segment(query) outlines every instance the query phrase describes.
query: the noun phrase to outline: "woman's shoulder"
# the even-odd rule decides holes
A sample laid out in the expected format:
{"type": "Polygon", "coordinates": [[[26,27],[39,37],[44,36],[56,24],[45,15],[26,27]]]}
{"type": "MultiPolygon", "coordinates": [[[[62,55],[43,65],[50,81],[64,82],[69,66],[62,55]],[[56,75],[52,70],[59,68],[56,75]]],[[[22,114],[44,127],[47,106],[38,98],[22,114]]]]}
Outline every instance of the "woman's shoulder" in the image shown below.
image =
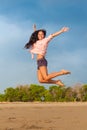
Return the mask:
{"type": "Polygon", "coordinates": [[[45,41],[46,39],[46,43],[47,42],[51,41],[53,37],[52,36],[51,34],[44,39],[45,41]]]}

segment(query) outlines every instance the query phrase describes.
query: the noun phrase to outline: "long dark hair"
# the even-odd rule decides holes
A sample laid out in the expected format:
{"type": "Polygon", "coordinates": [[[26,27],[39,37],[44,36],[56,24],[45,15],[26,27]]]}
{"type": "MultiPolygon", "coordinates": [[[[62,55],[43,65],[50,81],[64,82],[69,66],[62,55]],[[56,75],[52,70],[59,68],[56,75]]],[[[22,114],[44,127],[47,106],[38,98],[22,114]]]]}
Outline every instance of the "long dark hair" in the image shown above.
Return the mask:
{"type": "Polygon", "coordinates": [[[42,31],[44,34],[44,38],[46,35],[46,30],[42,29],[38,30],[37,30],[31,34],[29,41],[29,42],[25,44],[24,48],[29,49],[38,39],[38,32],[42,31]]]}

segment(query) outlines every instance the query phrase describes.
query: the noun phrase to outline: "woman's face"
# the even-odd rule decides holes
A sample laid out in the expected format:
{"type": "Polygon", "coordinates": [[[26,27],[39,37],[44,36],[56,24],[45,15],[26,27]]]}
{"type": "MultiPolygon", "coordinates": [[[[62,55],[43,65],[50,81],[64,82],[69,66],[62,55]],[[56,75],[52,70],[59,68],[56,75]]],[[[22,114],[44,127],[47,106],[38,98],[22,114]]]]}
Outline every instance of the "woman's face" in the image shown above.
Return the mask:
{"type": "Polygon", "coordinates": [[[41,40],[45,37],[44,34],[44,32],[43,31],[39,31],[38,34],[38,39],[41,40]]]}

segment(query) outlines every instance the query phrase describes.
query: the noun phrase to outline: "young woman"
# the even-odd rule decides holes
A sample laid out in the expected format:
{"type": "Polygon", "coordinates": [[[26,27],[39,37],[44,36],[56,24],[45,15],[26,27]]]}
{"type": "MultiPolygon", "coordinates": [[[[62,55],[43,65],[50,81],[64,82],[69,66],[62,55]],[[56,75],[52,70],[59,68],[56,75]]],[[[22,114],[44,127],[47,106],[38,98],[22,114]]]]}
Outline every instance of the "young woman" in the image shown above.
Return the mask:
{"type": "Polygon", "coordinates": [[[58,76],[69,74],[70,74],[70,71],[64,70],[59,71],[61,72],[55,72],[48,74],[47,65],[47,60],[45,58],[46,53],[48,45],[49,42],[55,37],[61,34],[62,33],[66,32],[70,29],[66,27],[64,27],[60,30],[57,32],[52,34],[47,37],[45,37],[46,35],[46,31],[44,29],[36,30],[36,26],[34,24],[34,31],[31,36],[29,41],[25,46],[26,49],[31,49],[29,50],[32,55],[32,59],[34,56],[34,54],[37,54],[37,58],[36,56],[37,62],[37,73],[39,82],[42,83],[55,84],[60,86],[64,86],[64,85],[61,80],[54,80],[52,79],[58,76]]]}

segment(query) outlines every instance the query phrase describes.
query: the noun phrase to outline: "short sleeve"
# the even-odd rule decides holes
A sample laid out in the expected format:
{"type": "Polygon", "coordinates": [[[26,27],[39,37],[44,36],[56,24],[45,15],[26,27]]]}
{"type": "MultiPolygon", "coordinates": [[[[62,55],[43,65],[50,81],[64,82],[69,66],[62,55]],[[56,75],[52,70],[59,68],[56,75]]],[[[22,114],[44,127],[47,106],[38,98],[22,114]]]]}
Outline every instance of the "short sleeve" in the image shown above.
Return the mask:
{"type": "Polygon", "coordinates": [[[51,36],[53,35],[49,35],[46,39],[47,43],[51,41],[53,37],[51,36]]]}

